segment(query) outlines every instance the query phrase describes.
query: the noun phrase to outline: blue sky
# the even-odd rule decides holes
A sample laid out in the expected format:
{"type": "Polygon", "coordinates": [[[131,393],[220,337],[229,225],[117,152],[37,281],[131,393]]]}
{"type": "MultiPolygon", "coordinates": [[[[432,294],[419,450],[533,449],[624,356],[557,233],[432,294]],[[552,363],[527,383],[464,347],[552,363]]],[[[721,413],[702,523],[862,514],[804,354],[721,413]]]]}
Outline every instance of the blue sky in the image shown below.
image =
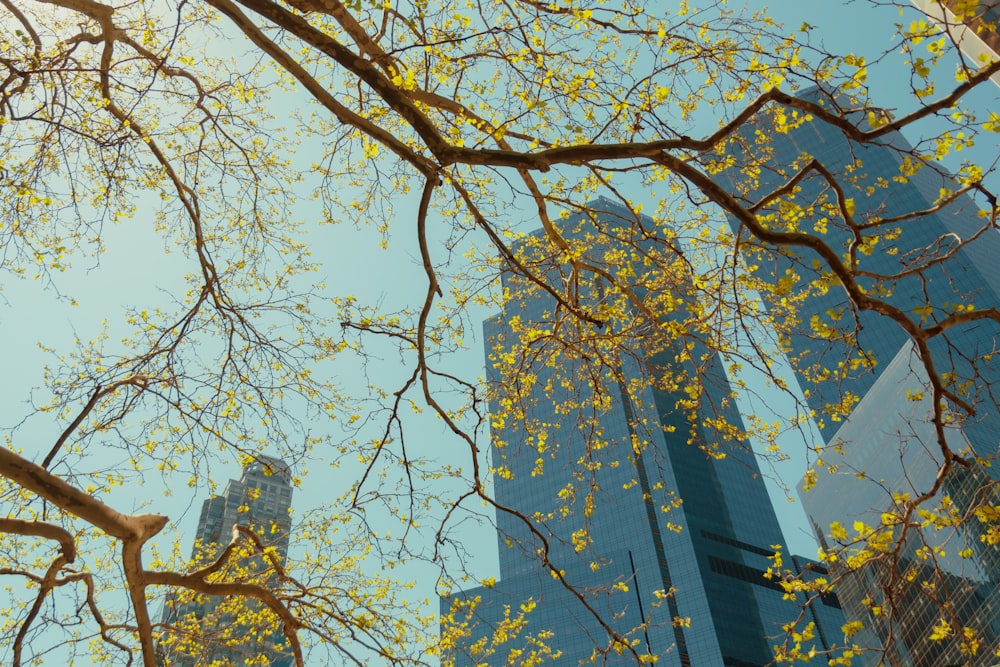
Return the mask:
{"type": "MultiPolygon", "coordinates": [[[[75,338],[86,340],[98,335],[105,319],[111,323],[114,340],[127,309],[169,303],[169,294],[183,288],[178,276],[193,268],[180,253],[163,254],[164,242],[140,216],[125,225],[105,228],[107,252],[98,265],[83,259],[67,274],[58,276],[60,289],[72,295],[79,304],[71,307],[40,281],[7,281],[0,293],[0,325],[6,352],[0,359],[0,375],[6,379],[0,386],[0,428],[13,427],[30,410],[31,388],[42,384],[42,367],[50,358],[36,343],[59,349],[70,349],[75,338]]],[[[344,226],[329,227],[313,232],[315,253],[325,264],[322,277],[338,292],[343,285],[364,302],[382,302],[390,311],[397,304],[416,303],[422,298],[424,281],[410,225],[400,225],[392,233],[386,250],[376,250],[379,241],[374,231],[344,226]]],[[[795,31],[808,22],[814,43],[822,43],[833,53],[851,52],[872,58],[890,45],[894,23],[915,18],[907,5],[902,17],[897,6],[875,6],[859,0],[842,4],[823,0],[785,0],[768,4],[773,17],[795,31]]],[[[201,501],[208,495],[205,488],[173,488],[168,497],[156,474],[116,495],[111,501],[122,511],[161,511],[170,515],[185,550],[189,547],[201,501]]],[[[311,463],[301,488],[295,491],[295,511],[304,512],[329,500],[332,489],[342,488],[354,478],[357,468],[349,464],[334,472],[321,461],[311,463]]],[[[791,551],[813,556],[816,547],[798,503],[788,502],[783,487],[770,481],[770,487],[791,551]]],[[[899,55],[870,71],[870,82],[876,103],[907,110],[905,68],[899,55]]],[[[474,547],[474,572],[483,577],[496,575],[494,539],[490,526],[468,526],[462,532],[474,547]]],[[[34,418],[16,434],[15,444],[29,452],[45,452],[65,425],[45,418],[34,418]]],[[[448,366],[473,378],[482,374],[481,338],[477,322],[490,313],[483,309],[469,315],[473,323],[466,341],[471,348],[448,361],[448,366]]],[[[448,433],[433,419],[415,416],[411,442],[424,442],[430,455],[447,456],[448,433]]],[[[406,371],[388,354],[371,368],[383,382],[398,385],[406,371]]],[[[364,391],[365,378],[349,367],[337,365],[335,371],[345,390],[364,391]]],[[[776,470],[786,485],[793,487],[803,472],[803,457],[797,456],[776,470]]],[[[213,466],[213,475],[219,484],[240,474],[237,462],[220,458],[213,466]]],[[[973,108],[997,108],[997,90],[990,86],[970,97],[973,108]]],[[[417,567],[412,576],[422,578],[417,597],[434,598],[434,578],[429,569],[417,567]]],[[[415,217],[415,199],[394,203],[401,220],[415,217]]],[[[987,160],[995,159],[996,146],[983,150],[987,160]]],[[[789,451],[801,451],[801,442],[789,442],[789,451]]]]}

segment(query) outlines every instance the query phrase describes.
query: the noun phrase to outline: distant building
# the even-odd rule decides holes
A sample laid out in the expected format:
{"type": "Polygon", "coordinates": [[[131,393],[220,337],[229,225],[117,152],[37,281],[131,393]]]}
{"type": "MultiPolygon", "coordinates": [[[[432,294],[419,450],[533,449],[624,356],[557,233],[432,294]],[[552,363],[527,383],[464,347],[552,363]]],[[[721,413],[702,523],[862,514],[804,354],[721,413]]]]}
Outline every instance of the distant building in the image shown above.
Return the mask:
{"type": "MultiPolygon", "coordinates": [[[[823,262],[807,247],[751,250],[747,256],[761,278],[778,283],[789,301],[808,294],[796,307],[797,327],[783,341],[826,443],[815,484],[800,497],[818,536],[827,545],[834,521],[852,533],[855,520],[877,527],[894,505],[893,493],[915,498],[932,487],[942,459],[932,420],[933,397],[905,330],[888,318],[868,310],[855,314],[843,288],[823,274],[823,262]]],[[[768,129],[763,117],[743,130],[744,156],[761,155],[761,179],[740,194],[750,203],[789,181],[793,165],[815,159],[838,179],[866,236],[878,236],[859,253],[858,242],[837,211],[834,191],[818,171],[800,180],[793,201],[773,201],[760,209],[773,225],[817,234],[842,256],[857,252],[863,287],[919,321],[932,324],[960,307],[1000,307],[1000,233],[982,229],[984,221],[971,197],[961,194],[938,206],[948,184],[938,164],[906,161],[910,147],[898,133],[871,144],[855,144],[836,128],[816,119],[784,134],[768,129]],[[910,270],[922,261],[948,255],[919,275],[910,270]]],[[[928,640],[940,621],[976,629],[984,648],[968,664],[993,665],[1000,635],[1000,548],[980,541],[982,525],[972,515],[976,508],[1000,503],[993,481],[1000,478],[1000,468],[955,469],[940,495],[927,504],[930,509],[947,496],[965,518],[961,529],[928,525],[912,534],[891,568],[875,562],[857,570],[836,589],[848,620],[859,619],[893,646],[886,657],[889,664],[929,667],[966,662],[958,654],[960,638],[928,640]],[[871,612],[887,608],[890,582],[894,597],[892,616],[871,612]]],[[[1000,325],[982,320],[957,325],[931,343],[939,375],[949,381],[949,389],[977,408],[975,415],[948,427],[949,444],[968,458],[996,459],[1000,442],[1000,365],[994,359],[1000,339],[1000,325]]],[[[817,88],[801,92],[803,98],[829,105],[834,102],[817,88]]],[[[777,296],[763,296],[771,309],[780,306],[777,296]]],[[[733,188],[739,192],[741,176],[732,174],[733,188]]]]}
{"type": "MultiPolygon", "coordinates": [[[[232,539],[234,525],[247,526],[256,532],[265,546],[273,546],[282,560],[287,556],[292,492],[292,479],[289,467],[281,460],[259,455],[245,467],[240,480],[229,480],[222,494],[204,500],[198,523],[195,543],[192,550],[192,561],[201,567],[211,563],[232,539]]],[[[178,602],[177,594],[171,594],[164,607],[161,621],[166,625],[179,625],[186,619],[196,619],[200,627],[197,636],[189,639],[176,632],[169,644],[160,644],[161,664],[173,667],[193,667],[203,665],[229,665],[241,667],[250,660],[266,658],[271,667],[287,667],[293,664],[293,659],[280,632],[261,637],[251,627],[244,627],[219,607],[221,600],[214,597],[204,601],[178,602]]],[[[264,564],[258,556],[238,564],[258,573],[264,564]]]]}
{"type": "MultiPolygon", "coordinates": [[[[500,577],[497,582],[441,598],[442,629],[448,638],[446,657],[457,665],[508,665],[508,658],[526,659],[540,644],[522,639],[530,633],[559,655],[556,665],[575,665],[597,654],[597,664],[635,664],[634,657],[608,646],[608,634],[577,594],[615,631],[626,636],[638,654],[654,654],[658,665],[677,667],[763,667],[774,662],[773,646],[785,640],[782,625],[796,619],[800,608],[786,599],[778,581],[764,578],[776,548],[782,548],[785,568],[793,565],[753,454],[745,443],[727,443],[676,406],[684,390],[645,389],[640,406],[630,399],[626,385],[641,374],[664,370],[666,355],[651,355],[638,344],[631,359],[621,361],[619,380],[610,382],[609,407],[594,423],[571,407],[589,390],[564,385],[550,367],[587,369],[588,360],[569,354],[553,356],[551,365],[527,362],[520,377],[534,384],[523,423],[493,423],[493,466],[505,472],[493,475],[497,501],[527,516],[550,517],[536,520],[548,543],[548,556],[575,590],[570,591],[541,566],[537,551],[543,545],[515,515],[497,512],[500,577]],[[507,636],[523,614],[522,638],[494,648],[494,640],[507,636]],[[546,424],[549,446],[540,446],[525,424],[546,424]],[[560,519],[567,493],[576,495],[573,512],[560,519]],[[725,457],[710,457],[698,444],[717,445],[725,457]],[[587,525],[587,545],[574,540],[574,532],[587,525]],[[632,443],[647,437],[651,443],[637,455],[632,443]],[[467,605],[477,602],[473,614],[466,613],[467,605]],[[461,629],[457,639],[448,626],[461,629]],[[594,651],[611,648],[605,656],[594,651]]],[[[511,346],[512,322],[549,327],[556,305],[551,296],[527,290],[517,279],[505,278],[504,287],[514,295],[504,312],[484,324],[489,357],[511,346]]],[[[729,423],[740,425],[740,416],[728,403],[730,390],[721,361],[713,355],[700,371],[714,404],[729,423]]],[[[822,650],[828,647],[819,636],[842,637],[843,618],[834,596],[817,603],[822,619],[809,609],[800,628],[818,621],[827,625],[808,644],[822,650]]],[[[602,198],[588,205],[609,228],[632,214],[602,198]]],[[[565,235],[588,233],[588,224],[578,215],[560,223],[565,235]]],[[[488,379],[496,386],[501,380],[488,360],[488,379]]],[[[500,392],[491,407],[494,415],[506,397],[500,392]]]]}
{"type": "Polygon", "coordinates": [[[276,548],[283,558],[287,555],[292,491],[292,481],[290,469],[285,463],[277,459],[260,455],[245,467],[239,480],[229,480],[222,494],[205,500],[203,504],[197,527],[196,542],[223,546],[229,542],[233,526],[237,524],[265,529],[265,541],[276,548]]]}

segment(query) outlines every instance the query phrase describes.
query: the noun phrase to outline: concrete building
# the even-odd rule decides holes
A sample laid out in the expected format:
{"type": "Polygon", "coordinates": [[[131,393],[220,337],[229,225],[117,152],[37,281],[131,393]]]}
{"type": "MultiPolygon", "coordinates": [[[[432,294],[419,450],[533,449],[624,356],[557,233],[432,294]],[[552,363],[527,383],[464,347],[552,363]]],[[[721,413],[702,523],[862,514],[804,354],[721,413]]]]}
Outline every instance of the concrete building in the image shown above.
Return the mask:
{"type": "MultiPolygon", "coordinates": [[[[249,527],[257,533],[265,546],[273,546],[282,560],[287,556],[292,494],[292,479],[289,467],[281,460],[259,455],[245,467],[239,480],[229,480],[222,494],[205,500],[202,506],[191,558],[194,563],[204,566],[212,562],[232,539],[235,525],[249,527]]],[[[160,642],[161,664],[171,667],[194,667],[198,665],[229,665],[242,667],[250,661],[266,659],[271,667],[288,667],[293,664],[293,658],[279,632],[262,633],[250,623],[242,623],[222,606],[223,600],[217,598],[180,602],[176,595],[170,595],[164,606],[161,623],[180,628],[188,621],[196,623],[199,632],[189,637],[181,631],[172,633],[169,643],[160,642]]],[[[235,562],[236,567],[246,568],[248,573],[262,572],[266,566],[260,556],[235,562]]]]}

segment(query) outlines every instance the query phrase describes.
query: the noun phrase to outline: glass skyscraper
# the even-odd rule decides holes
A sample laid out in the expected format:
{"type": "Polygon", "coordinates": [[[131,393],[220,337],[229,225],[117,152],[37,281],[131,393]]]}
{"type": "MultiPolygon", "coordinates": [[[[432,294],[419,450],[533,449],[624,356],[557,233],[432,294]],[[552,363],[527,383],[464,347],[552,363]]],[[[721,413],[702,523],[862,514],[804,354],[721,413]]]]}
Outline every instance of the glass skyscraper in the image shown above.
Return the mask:
{"type": "MultiPolygon", "coordinates": [[[[838,179],[854,215],[864,247],[838,216],[834,191],[817,170],[798,182],[797,194],[771,202],[759,212],[773,229],[811,232],[844,257],[856,256],[860,287],[910,316],[918,325],[932,324],[968,305],[983,308],[1000,304],[1000,265],[994,260],[1000,252],[1000,237],[992,230],[983,231],[985,221],[971,197],[960,195],[938,205],[948,183],[936,164],[922,165],[905,154],[911,148],[899,134],[892,134],[873,144],[854,144],[834,127],[815,120],[785,134],[766,128],[769,118],[761,116],[744,131],[741,161],[759,154],[760,173],[746,189],[749,179],[731,173],[732,183],[748,204],[786,183],[808,159],[815,159],[838,179]],[[928,267],[918,273],[913,269],[924,264],[928,267]]],[[[741,247],[764,281],[782,283],[782,294],[794,301],[803,297],[794,320],[782,316],[788,338],[786,346],[824,437],[828,440],[840,426],[835,408],[866,395],[882,369],[909,339],[907,332],[887,317],[869,310],[855,313],[845,292],[810,249],[790,246],[773,249],[754,242],[745,231],[733,230],[744,237],[741,247]]],[[[940,373],[968,379],[975,364],[983,380],[997,375],[996,365],[986,363],[995,346],[996,325],[981,320],[957,326],[933,341],[940,373]]],[[[1000,423],[996,409],[962,425],[982,456],[995,455],[1000,423]]],[[[971,403],[995,402],[984,386],[969,386],[956,382],[951,388],[971,403]]],[[[826,99],[816,88],[799,95],[814,101],[826,99]]]]}
{"type": "MultiPolygon", "coordinates": [[[[784,134],[769,128],[764,114],[742,132],[740,159],[758,156],[759,176],[755,181],[731,173],[732,187],[750,206],[788,182],[796,171],[814,159],[839,181],[845,206],[853,212],[853,227],[840,215],[834,190],[818,169],[801,179],[795,189],[759,208],[763,221],[776,229],[816,234],[845,259],[856,258],[860,287],[908,315],[916,325],[929,326],[962,309],[1000,307],[1000,234],[986,227],[972,196],[959,193],[939,166],[913,157],[905,140],[896,132],[865,146],[851,141],[838,129],[816,119],[784,134]]],[[[858,312],[812,250],[792,247],[775,248],[756,243],[731,220],[758,276],[780,288],[763,296],[786,325],[781,337],[827,445],[818,474],[800,484],[802,502],[824,547],[835,547],[830,524],[879,526],[905,503],[932,488],[943,458],[932,419],[934,402],[925,371],[907,334],[899,324],[873,311],[858,312]],[[794,317],[782,311],[780,298],[797,303],[794,317]]],[[[995,394],[1000,368],[994,359],[1000,330],[994,322],[979,320],[960,324],[930,342],[937,372],[949,390],[976,409],[972,415],[946,411],[948,446],[971,461],[968,467],[956,465],[940,493],[925,509],[949,503],[964,520],[955,526],[928,521],[912,528],[901,552],[853,569],[836,589],[848,619],[861,619],[887,642],[893,640],[886,661],[894,665],[994,664],[1000,635],[1000,550],[982,539],[984,527],[974,516],[976,509],[997,504],[995,460],[1000,439],[1000,411],[995,394]],[[958,627],[968,627],[982,647],[975,656],[961,655],[958,627]],[[928,639],[941,622],[956,630],[935,640],[928,639]]],[[[831,106],[837,102],[814,88],[800,96],[831,106]]]]}
{"type": "MultiPolygon", "coordinates": [[[[211,563],[233,538],[235,525],[245,526],[255,531],[265,547],[273,547],[282,560],[287,556],[292,492],[291,470],[283,461],[258,454],[243,470],[240,480],[230,479],[222,494],[203,501],[191,559],[199,568],[211,563]]],[[[180,601],[177,595],[168,596],[162,615],[162,623],[177,630],[170,633],[170,642],[160,642],[161,663],[173,667],[193,667],[197,665],[244,665],[249,660],[266,658],[272,667],[288,667],[294,662],[290,651],[283,647],[285,639],[277,632],[263,634],[234,620],[229,612],[220,607],[221,599],[214,598],[180,601]],[[196,636],[186,637],[183,627],[190,621],[197,623],[199,632],[196,636]]],[[[237,566],[248,568],[248,572],[260,572],[267,567],[259,556],[237,561],[237,566]]]]}
{"type": "MultiPolygon", "coordinates": [[[[504,288],[511,297],[503,313],[485,323],[488,380],[494,389],[491,405],[495,499],[513,512],[497,511],[500,580],[441,598],[442,634],[447,665],[501,665],[546,653],[558,655],[558,664],[575,665],[594,656],[603,664],[635,664],[635,656],[611,642],[608,629],[625,638],[637,655],[656,655],[658,665],[709,667],[762,667],[774,661],[774,645],[784,641],[783,625],[797,619],[798,604],[786,600],[778,580],[764,578],[776,548],[782,550],[785,569],[807,564],[789,556],[755,459],[746,442],[729,442],[704,424],[705,409],[695,416],[681,406],[687,397],[683,386],[646,386],[638,380],[645,374],[667,373],[674,356],[663,350],[649,352],[637,334],[634,349],[600,365],[579,350],[530,344],[516,372],[500,376],[497,362],[521,343],[514,329],[548,331],[559,307],[553,297],[513,277],[505,277],[504,288]],[[498,389],[511,381],[531,386],[515,395],[498,389]],[[532,518],[533,532],[522,518],[532,518]],[[554,576],[544,561],[561,573],[554,576]]],[[[598,212],[595,226],[578,215],[560,222],[564,235],[596,234],[598,243],[615,249],[614,228],[634,214],[602,198],[587,207],[598,212]]],[[[696,354],[708,400],[730,424],[739,424],[739,416],[729,404],[730,388],[718,356],[696,354]]],[[[815,634],[806,643],[825,650],[824,633],[840,638],[842,621],[836,598],[829,596],[806,613],[815,634]]],[[[580,299],[601,300],[600,284],[580,299]]]]}
{"type": "MultiPolygon", "coordinates": [[[[957,640],[931,641],[928,637],[943,618],[949,625],[973,628],[984,645],[973,665],[996,665],[1000,634],[1000,551],[981,539],[984,527],[969,510],[997,500],[995,492],[989,492],[990,470],[974,462],[969,469],[954,469],[942,492],[928,507],[934,507],[946,495],[959,513],[966,515],[967,522],[956,526],[927,524],[924,530],[909,537],[898,558],[877,559],[844,578],[836,590],[848,617],[862,619],[882,638],[894,637],[885,660],[890,665],[927,667],[968,664],[957,640]],[[902,582],[892,585],[897,608],[893,614],[872,614],[864,599],[884,607],[885,591],[892,581],[902,582]]],[[[836,472],[819,474],[815,487],[806,492],[800,482],[800,496],[824,548],[835,547],[827,533],[834,521],[850,530],[856,521],[879,527],[883,512],[895,511],[892,493],[916,497],[933,486],[941,461],[931,416],[931,392],[924,390],[916,401],[913,389],[926,386],[926,378],[909,343],[882,369],[875,383],[830,441],[837,446],[823,454],[824,464],[836,472]]],[[[970,447],[960,426],[948,428],[948,443],[960,451],[970,447]]]]}

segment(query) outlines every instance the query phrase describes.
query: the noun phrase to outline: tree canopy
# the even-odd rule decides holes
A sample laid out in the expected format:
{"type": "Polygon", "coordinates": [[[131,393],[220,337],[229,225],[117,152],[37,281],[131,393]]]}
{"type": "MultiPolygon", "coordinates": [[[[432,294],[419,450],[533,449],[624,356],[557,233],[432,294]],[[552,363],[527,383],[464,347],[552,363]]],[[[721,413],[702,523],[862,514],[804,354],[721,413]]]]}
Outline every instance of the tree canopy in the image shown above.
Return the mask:
{"type": "MultiPolygon", "coordinates": [[[[898,388],[926,406],[939,470],[921,493],[894,497],[880,525],[827,526],[823,560],[842,567],[830,579],[794,580],[776,559],[774,573],[803,604],[837,589],[837,575],[888,564],[887,592],[917,574],[898,558],[903,544],[946,527],[970,527],[977,543],[1000,543],[997,485],[986,473],[960,509],[943,492],[952,476],[989,468],[993,453],[956,445],[948,430],[997,410],[989,354],[969,353],[951,338],[975,323],[995,339],[999,304],[977,304],[978,285],[955,284],[946,302],[928,288],[924,302],[903,309],[891,297],[905,280],[949,282],[961,251],[997,232],[996,153],[1000,114],[967,101],[993,88],[1000,61],[963,56],[952,31],[902,2],[883,49],[866,55],[826,51],[819,26],[790,27],[723,2],[562,1],[141,0],[112,4],[90,0],[0,0],[0,261],[10,305],[20,283],[38,284],[66,312],[34,334],[48,359],[32,381],[10,376],[0,459],[0,570],[8,587],[0,642],[11,665],[41,663],[51,651],[110,664],[156,664],[157,646],[205,641],[195,624],[161,623],[158,610],[167,596],[228,596],[229,611],[262,636],[279,632],[297,663],[435,664],[440,658],[436,615],[392,572],[413,560],[435,567],[442,592],[462,585],[471,548],[460,539],[465,522],[512,510],[495,501],[491,478],[510,473],[491,451],[490,421],[521,422],[533,448],[550,459],[560,444],[552,427],[531,418],[537,363],[552,370],[547,382],[584,389],[569,409],[598,421],[624,357],[668,355],[669,368],[623,388],[636,396],[653,386],[682,392],[677,407],[720,434],[716,442],[692,442],[714,457],[753,441],[778,458],[788,431],[810,459],[806,487],[834,466],[807,424],[843,422],[861,397],[836,390],[837,378],[874,372],[859,332],[869,316],[889,323],[911,343],[920,384],[898,388]],[[192,564],[166,527],[181,511],[142,487],[213,492],[222,463],[247,463],[262,454],[285,459],[303,480],[337,473],[350,482],[294,516],[288,561],[269,557],[266,537],[243,530],[222,553],[192,564]],[[861,164],[824,164],[808,155],[777,165],[771,142],[817,125],[895,152],[899,172],[890,179],[869,176],[861,164]],[[512,323],[513,338],[491,352],[497,384],[459,354],[478,345],[481,318],[537,292],[554,303],[545,323],[512,323]],[[730,423],[698,369],[716,352],[727,362],[735,392],[787,393],[797,410],[730,423]],[[914,179],[933,179],[938,195],[931,207],[888,217],[860,201],[914,179]],[[823,354],[791,358],[805,391],[834,391],[821,409],[810,408],[783,371],[792,338],[807,335],[823,354]],[[962,207],[968,233],[924,239],[916,231],[922,218],[962,207]],[[398,293],[373,294],[360,287],[380,274],[393,274],[401,256],[419,269],[400,278],[398,293]],[[58,332],[89,308],[107,318],[92,337],[58,332]],[[597,214],[611,201],[620,222],[581,233],[566,221],[597,214]],[[904,84],[886,101],[867,82],[884,70],[904,84]],[[102,297],[77,307],[86,278],[106,275],[102,297]],[[838,307],[807,321],[799,315],[830,292],[839,295],[838,307]],[[892,274],[869,258],[897,248],[906,258],[892,274]],[[776,257],[794,267],[777,277],[765,269],[776,257]],[[247,570],[240,553],[267,565],[247,570]]],[[[943,604],[933,641],[959,641],[968,656],[998,652],[943,604]]],[[[808,629],[791,624],[783,649],[788,660],[808,658],[808,629]]],[[[926,538],[926,563],[972,548],[926,538]]],[[[586,543],[586,498],[574,497],[565,512],[586,543]]],[[[642,652],[609,627],[596,651],[642,652]]],[[[975,17],[980,31],[996,30],[975,3],[959,3],[954,20],[975,17]]],[[[23,302],[3,313],[5,329],[31,327],[23,302]]],[[[852,625],[834,655],[846,664],[856,641],[852,625]]],[[[601,482],[585,459],[543,465],[579,465],[581,480],[601,482]]],[[[545,518],[520,515],[528,530],[538,531],[545,518]]],[[[561,565],[539,552],[540,563],[558,577],[561,565]]]]}

